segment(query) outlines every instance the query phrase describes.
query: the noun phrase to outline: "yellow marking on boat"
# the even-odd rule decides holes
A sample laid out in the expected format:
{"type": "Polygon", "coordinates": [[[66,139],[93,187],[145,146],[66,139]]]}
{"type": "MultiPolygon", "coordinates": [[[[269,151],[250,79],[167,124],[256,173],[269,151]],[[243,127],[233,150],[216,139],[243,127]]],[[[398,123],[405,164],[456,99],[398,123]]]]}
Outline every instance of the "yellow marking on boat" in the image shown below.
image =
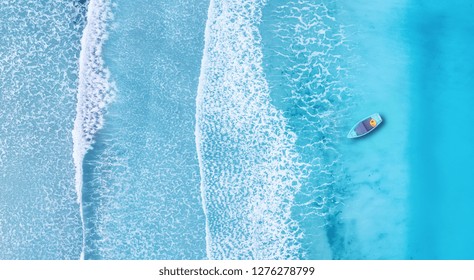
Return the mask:
{"type": "Polygon", "coordinates": [[[374,127],[378,124],[377,123],[375,119],[371,119],[370,122],[369,122],[372,127],[374,127]]]}

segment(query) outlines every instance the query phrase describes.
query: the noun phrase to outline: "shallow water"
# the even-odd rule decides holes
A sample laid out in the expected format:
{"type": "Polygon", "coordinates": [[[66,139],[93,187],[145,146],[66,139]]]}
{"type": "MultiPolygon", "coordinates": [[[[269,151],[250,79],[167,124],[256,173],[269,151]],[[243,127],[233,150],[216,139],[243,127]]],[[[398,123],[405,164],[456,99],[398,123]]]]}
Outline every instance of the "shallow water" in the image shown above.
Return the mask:
{"type": "Polygon", "coordinates": [[[0,32],[4,41],[0,48],[0,259],[436,259],[472,259],[474,252],[472,212],[474,136],[465,124],[474,118],[474,99],[470,93],[474,68],[470,62],[473,6],[467,1],[358,0],[352,1],[250,1],[210,0],[145,1],[99,0],[69,2],[61,1],[0,1],[0,32]],[[384,120],[381,126],[364,138],[347,140],[346,134],[355,122],[378,111],[384,120]]]}
{"type": "Polygon", "coordinates": [[[0,46],[0,126],[0,259],[73,259],[79,257],[81,237],[81,226],[74,188],[74,167],[72,157],[72,141],[71,132],[73,125],[77,79],[77,64],[84,19],[85,7],[77,3],[66,1],[56,1],[42,4],[37,1],[0,1],[0,32],[2,39],[0,46]]]}
{"type": "Polygon", "coordinates": [[[86,223],[85,259],[199,259],[205,257],[205,222],[200,199],[199,167],[195,149],[194,125],[195,109],[195,97],[199,72],[199,63],[202,57],[205,5],[191,1],[179,1],[174,3],[139,1],[114,1],[111,10],[114,17],[107,22],[109,31],[108,39],[105,44],[104,59],[111,74],[109,82],[114,85],[114,100],[107,108],[104,128],[95,136],[95,144],[84,160],[84,216],[86,223]]]}
{"type": "Polygon", "coordinates": [[[296,135],[295,149],[299,156],[301,173],[300,180],[301,186],[296,194],[292,210],[292,217],[298,222],[301,246],[298,256],[302,258],[334,258],[338,253],[330,247],[338,247],[340,241],[337,222],[345,190],[345,180],[341,163],[340,143],[343,138],[341,124],[347,110],[345,104],[351,100],[351,92],[347,85],[347,62],[344,57],[350,56],[344,28],[340,21],[336,4],[326,0],[316,4],[310,1],[289,1],[285,3],[269,2],[263,10],[263,21],[260,27],[262,34],[263,61],[266,78],[269,84],[272,102],[283,114],[288,121],[287,129],[296,135]]]}

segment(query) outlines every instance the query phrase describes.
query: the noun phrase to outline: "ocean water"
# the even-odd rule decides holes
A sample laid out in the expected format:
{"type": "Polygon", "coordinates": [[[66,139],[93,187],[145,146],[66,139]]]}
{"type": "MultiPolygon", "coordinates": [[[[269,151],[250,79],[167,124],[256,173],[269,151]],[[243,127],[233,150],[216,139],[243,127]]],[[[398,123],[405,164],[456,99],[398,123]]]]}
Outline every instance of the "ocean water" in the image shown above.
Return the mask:
{"type": "Polygon", "coordinates": [[[303,0],[208,0],[139,1],[109,0],[69,1],[60,0],[18,1],[0,0],[0,150],[0,259],[474,259],[472,214],[474,135],[466,125],[473,117],[471,45],[474,27],[473,6],[465,0],[451,2],[400,0],[375,1],[303,0]],[[355,122],[377,111],[385,121],[373,133],[355,141],[345,136],[355,122]]]}
{"type": "Polygon", "coordinates": [[[348,74],[346,58],[350,56],[349,46],[346,42],[346,31],[339,18],[336,2],[288,1],[284,4],[270,1],[263,10],[263,21],[260,27],[262,31],[262,47],[264,55],[263,61],[266,77],[269,83],[272,101],[288,121],[287,130],[296,134],[295,148],[301,163],[300,189],[295,195],[292,211],[292,217],[298,224],[301,237],[298,241],[301,245],[298,254],[299,258],[321,259],[336,258],[340,250],[333,248],[341,246],[337,222],[345,192],[346,180],[342,163],[340,144],[344,138],[341,127],[342,121],[347,114],[347,104],[353,96],[347,82],[348,74]]]}
{"type": "Polygon", "coordinates": [[[413,168],[413,189],[409,198],[410,208],[411,237],[408,248],[408,258],[434,259],[474,259],[474,243],[471,237],[474,232],[474,222],[470,217],[474,211],[474,207],[470,198],[474,195],[472,170],[474,150],[474,134],[462,124],[468,123],[474,119],[474,113],[471,108],[474,103],[474,98],[471,93],[474,83],[472,76],[474,69],[469,58],[472,54],[470,46],[473,42],[472,33],[474,29],[474,21],[470,15],[473,10],[472,4],[466,1],[455,1],[450,4],[440,1],[431,2],[423,1],[413,7],[413,13],[423,12],[424,18],[411,17],[409,24],[413,31],[410,38],[414,45],[410,53],[414,60],[411,69],[411,93],[414,97],[410,110],[415,122],[410,131],[411,145],[411,164],[413,168]]]}
{"type": "Polygon", "coordinates": [[[0,219],[0,259],[77,259],[80,253],[81,235],[82,230],[76,193],[74,187],[74,164],[72,156],[73,149],[71,132],[74,124],[76,100],[76,92],[78,85],[78,64],[86,9],[82,2],[70,1],[11,1],[1,0],[0,5],[0,32],[2,39],[0,46],[0,219]]]}
{"type": "Polygon", "coordinates": [[[190,1],[177,1],[170,3],[163,1],[98,1],[105,9],[97,18],[105,25],[95,28],[105,28],[107,39],[103,46],[103,65],[110,91],[101,95],[101,88],[93,88],[99,92],[100,99],[89,101],[99,104],[111,96],[111,101],[102,114],[104,123],[100,132],[94,133],[94,142],[84,159],[83,186],[83,197],[85,228],[84,258],[89,259],[201,259],[205,257],[205,221],[200,196],[200,181],[194,134],[195,118],[195,98],[199,75],[199,65],[202,55],[205,18],[207,5],[190,1]]]}
{"type": "Polygon", "coordinates": [[[206,219],[207,237],[207,257],[214,259],[285,259],[297,257],[299,248],[298,237],[299,233],[298,226],[290,214],[294,196],[300,187],[301,165],[295,150],[296,135],[286,129],[287,123],[281,111],[271,104],[269,86],[265,78],[262,66],[262,51],[260,47],[261,40],[257,26],[261,22],[263,1],[241,1],[229,2],[216,0],[210,3],[206,28],[204,53],[202,61],[200,81],[196,101],[196,143],[201,169],[201,188],[206,219]]]}

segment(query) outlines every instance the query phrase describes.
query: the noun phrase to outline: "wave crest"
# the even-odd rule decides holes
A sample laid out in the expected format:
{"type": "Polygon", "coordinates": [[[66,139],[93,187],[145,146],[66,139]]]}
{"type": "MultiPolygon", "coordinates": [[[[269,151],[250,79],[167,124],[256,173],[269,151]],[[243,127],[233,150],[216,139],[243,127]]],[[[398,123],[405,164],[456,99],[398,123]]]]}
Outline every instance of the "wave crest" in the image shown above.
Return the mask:
{"type": "Polygon", "coordinates": [[[201,172],[201,185],[203,206],[207,221],[207,254],[209,259],[288,259],[297,258],[300,247],[298,225],[291,217],[293,198],[300,186],[300,167],[295,149],[295,135],[286,129],[286,121],[281,112],[271,105],[268,85],[263,74],[261,40],[257,25],[261,19],[261,9],[265,1],[211,1],[206,28],[205,45],[197,98],[196,125],[196,140],[201,172]]]}
{"type": "Polygon", "coordinates": [[[73,155],[75,167],[75,184],[77,196],[77,200],[80,205],[81,217],[83,228],[83,251],[80,258],[84,258],[85,232],[82,201],[83,171],[83,160],[86,153],[91,148],[94,141],[94,135],[103,127],[104,119],[104,114],[108,105],[114,98],[115,87],[110,78],[110,72],[105,66],[103,55],[103,46],[108,37],[107,32],[107,23],[112,17],[109,0],[90,0],[87,13],[87,21],[81,41],[81,48],[79,64],[79,82],[77,96],[76,116],[72,133],[73,135],[73,155]]]}

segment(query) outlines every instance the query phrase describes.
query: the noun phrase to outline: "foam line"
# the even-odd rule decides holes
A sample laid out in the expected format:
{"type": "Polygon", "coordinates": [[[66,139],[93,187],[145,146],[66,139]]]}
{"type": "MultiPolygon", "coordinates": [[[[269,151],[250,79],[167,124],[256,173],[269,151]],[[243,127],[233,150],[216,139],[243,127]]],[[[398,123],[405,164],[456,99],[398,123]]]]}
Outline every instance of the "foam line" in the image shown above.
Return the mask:
{"type": "MultiPolygon", "coordinates": [[[[202,179],[205,173],[201,148],[202,142],[201,144],[202,135],[200,129],[202,125],[200,116],[202,115],[202,106],[196,106],[196,111],[195,118],[196,122],[195,129],[195,138],[196,148],[200,172],[200,176],[201,180],[200,184],[201,196],[201,200],[203,211],[205,217],[206,245],[206,255],[209,260],[211,256],[211,250],[210,245],[212,241],[210,232],[209,223],[208,210],[206,204],[205,189],[206,191],[204,180],[202,179]]],[[[201,64],[200,74],[198,88],[196,98],[196,104],[202,104],[203,100],[204,85],[206,80],[205,71],[208,64],[207,50],[209,42],[210,34],[210,22],[211,21],[207,20],[204,34],[205,40],[205,44],[201,64]]],[[[209,19],[213,14],[214,0],[210,0],[207,17],[209,19]]]]}
{"type": "Polygon", "coordinates": [[[91,148],[94,141],[94,136],[103,126],[105,109],[112,100],[114,95],[114,85],[110,81],[110,71],[105,67],[102,55],[104,42],[107,40],[106,22],[111,19],[110,0],[91,0],[88,4],[87,17],[87,22],[81,40],[81,48],[79,64],[79,82],[77,96],[76,116],[72,133],[73,137],[73,156],[75,167],[75,185],[77,196],[77,201],[80,207],[80,213],[83,231],[83,239],[82,250],[80,258],[84,260],[86,231],[84,218],[82,198],[83,176],[83,161],[87,151],[91,148]]]}
{"type": "Polygon", "coordinates": [[[196,143],[201,175],[201,191],[203,207],[206,218],[206,227],[207,255],[209,259],[286,259],[297,258],[300,249],[298,227],[297,223],[291,218],[291,209],[295,195],[300,187],[300,167],[295,149],[295,135],[286,128],[286,121],[282,114],[270,102],[269,88],[263,73],[261,41],[257,26],[261,19],[261,9],[266,1],[233,1],[211,0],[205,32],[205,45],[196,102],[196,143]]]}

